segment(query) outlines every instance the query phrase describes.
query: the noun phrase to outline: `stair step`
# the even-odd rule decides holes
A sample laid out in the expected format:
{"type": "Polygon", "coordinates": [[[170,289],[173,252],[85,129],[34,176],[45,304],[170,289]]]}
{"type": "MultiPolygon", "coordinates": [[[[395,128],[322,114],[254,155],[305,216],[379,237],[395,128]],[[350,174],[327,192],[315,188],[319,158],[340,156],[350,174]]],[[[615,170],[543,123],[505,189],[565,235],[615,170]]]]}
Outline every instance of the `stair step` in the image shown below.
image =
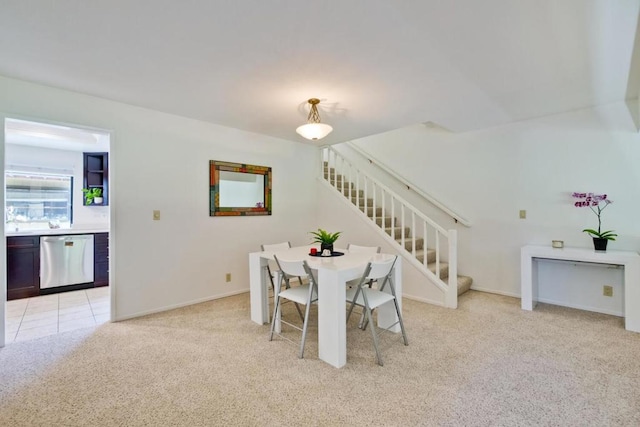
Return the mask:
{"type": "MultiPolygon", "coordinates": [[[[387,228],[391,227],[393,220],[393,218],[388,216],[383,218],[379,216],[377,216],[375,221],[377,225],[382,227],[383,222],[384,223],[384,227],[388,227],[387,228]]],[[[400,228],[400,224],[396,219],[395,224],[395,228],[400,228]]]]}
{"type": "MultiPolygon", "coordinates": [[[[347,181],[343,182],[339,180],[337,182],[333,180],[330,180],[331,185],[337,189],[339,191],[341,191],[344,187],[344,191],[345,190],[343,194],[348,195],[349,191],[348,192],[349,187],[352,189],[351,192],[354,197],[356,195],[356,191],[355,186],[353,183],[347,181]]],[[[361,192],[360,196],[363,197],[365,193],[361,192]]]]}
{"type": "MultiPolygon", "coordinates": [[[[397,240],[399,240],[402,235],[402,227],[393,227],[393,229],[390,227],[385,227],[385,231],[388,235],[393,237],[397,240]],[[392,236],[392,231],[394,231],[394,233],[392,236]]],[[[409,227],[405,227],[404,230],[405,242],[411,235],[411,228],[409,227]]],[[[379,223],[378,226],[380,225],[379,223]]]]}
{"type": "MultiPolygon", "coordinates": [[[[354,184],[349,182],[343,182],[345,183],[340,182],[334,183],[336,182],[331,181],[331,185],[335,188],[340,192],[344,192],[343,193],[347,198],[349,195],[349,187],[351,187],[351,193],[352,197],[356,197],[356,190],[354,184]]],[[[360,197],[364,197],[364,192],[360,191],[360,197]]]]}
{"type": "MultiPolygon", "coordinates": [[[[436,259],[436,251],[433,249],[426,249],[427,263],[428,264],[434,263],[436,259]]],[[[424,259],[423,259],[425,251],[424,247],[423,249],[417,250],[416,253],[416,259],[422,264],[424,264],[424,259]]]]}
{"type": "MultiPolygon", "coordinates": [[[[353,183],[345,183],[344,188],[343,195],[348,198],[351,194],[351,197],[356,197],[363,198],[364,196],[364,191],[362,190],[356,190],[353,183]],[[349,184],[351,187],[351,191],[349,191],[349,184]]],[[[339,192],[342,188],[338,188],[339,192]]]]}
{"type": "Polygon", "coordinates": [[[468,291],[469,291],[473,283],[473,279],[471,277],[467,276],[463,276],[459,275],[458,278],[458,296],[459,296],[468,291]]]}
{"type": "MultiPolygon", "coordinates": [[[[351,194],[355,196],[356,195],[356,191],[355,184],[351,182],[345,181],[344,184],[345,192],[342,194],[348,195],[349,190],[349,186],[351,189],[351,194]]],[[[363,192],[364,194],[363,190],[360,190],[359,192],[361,197],[364,195],[363,192]]],[[[340,187],[339,185],[338,190],[341,190],[341,186],[340,187]]]]}
{"type": "MultiPolygon", "coordinates": [[[[424,248],[424,239],[422,238],[417,238],[415,239],[416,251],[417,251],[424,248]]],[[[405,238],[405,249],[410,252],[412,251],[412,242],[411,238],[405,238]]],[[[402,239],[400,239],[396,238],[396,242],[401,246],[402,246],[402,239]]]]}
{"type": "MultiPolygon", "coordinates": [[[[369,218],[372,218],[374,209],[373,207],[368,207],[366,213],[369,218]]],[[[382,216],[382,207],[377,207],[378,208],[375,208],[377,218],[382,216]]],[[[389,211],[389,209],[386,210],[389,211]]]]}
{"type": "Polygon", "coordinates": [[[331,184],[331,185],[339,189],[343,187],[347,188],[350,186],[353,188],[355,188],[354,184],[348,181],[344,181],[344,184],[342,178],[339,177],[335,179],[332,177],[328,180],[331,184]]]}
{"type": "MultiPolygon", "coordinates": [[[[472,277],[466,276],[458,275],[457,280],[457,292],[458,296],[466,292],[471,288],[473,281],[472,277]]],[[[440,266],[440,279],[446,282],[448,278],[448,263],[442,263],[441,261],[440,266]]],[[[427,265],[428,269],[435,274],[436,268],[435,262],[427,265]]]]}
{"type": "MultiPolygon", "coordinates": [[[[448,263],[442,262],[440,262],[440,279],[444,281],[448,278],[449,271],[448,270],[448,263]]],[[[434,262],[427,264],[427,268],[433,273],[437,275],[436,270],[436,264],[437,263],[434,262]]]]}
{"type": "Polygon", "coordinates": [[[354,205],[358,205],[362,208],[366,206],[369,207],[373,207],[373,199],[371,198],[367,198],[366,201],[366,205],[365,203],[365,199],[361,197],[359,198],[355,197],[351,197],[351,201],[354,205]],[[358,204],[356,201],[359,199],[359,200],[358,204]]]}

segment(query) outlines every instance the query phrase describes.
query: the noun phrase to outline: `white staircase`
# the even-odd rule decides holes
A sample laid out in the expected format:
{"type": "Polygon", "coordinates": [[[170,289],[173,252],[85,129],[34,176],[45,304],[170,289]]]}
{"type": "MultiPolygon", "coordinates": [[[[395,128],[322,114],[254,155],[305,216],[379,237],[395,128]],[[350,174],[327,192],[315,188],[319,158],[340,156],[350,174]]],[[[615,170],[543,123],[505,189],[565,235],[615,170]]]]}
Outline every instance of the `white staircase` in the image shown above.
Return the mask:
{"type": "Polygon", "coordinates": [[[322,151],[323,172],[322,177],[325,182],[344,196],[375,224],[386,239],[398,245],[398,249],[405,259],[417,268],[433,283],[445,293],[444,306],[452,308],[457,308],[457,297],[471,288],[473,278],[457,274],[457,233],[456,229],[446,230],[400,197],[387,187],[356,167],[332,147],[324,147],[322,151]]]}

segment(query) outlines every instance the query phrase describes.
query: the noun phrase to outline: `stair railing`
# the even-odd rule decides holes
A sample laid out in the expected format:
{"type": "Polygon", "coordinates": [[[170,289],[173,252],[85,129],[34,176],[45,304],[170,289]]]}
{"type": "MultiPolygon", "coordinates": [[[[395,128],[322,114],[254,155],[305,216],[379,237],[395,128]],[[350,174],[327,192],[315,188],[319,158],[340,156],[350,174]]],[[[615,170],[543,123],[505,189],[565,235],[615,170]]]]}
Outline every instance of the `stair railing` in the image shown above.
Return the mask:
{"type": "Polygon", "coordinates": [[[346,142],[345,144],[352,149],[368,160],[371,164],[375,164],[379,168],[394,178],[399,182],[406,186],[408,190],[412,191],[423,198],[449,216],[457,223],[459,223],[467,227],[471,227],[471,222],[459,214],[442,203],[433,196],[423,191],[414,185],[405,178],[363,150],[358,146],[351,142],[346,142]]]}
{"type": "Polygon", "coordinates": [[[343,195],[365,216],[373,222],[388,241],[400,245],[400,251],[406,259],[433,282],[445,294],[444,303],[446,307],[457,308],[457,231],[453,229],[446,230],[386,186],[357,167],[331,147],[323,147],[321,151],[322,177],[325,182],[343,195]],[[432,257],[435,250],[435,268],[432,272],[427,265],[432,257]],[[442,277],[445,268],[448,268],[448,277],[445,281],[442,277]]]}

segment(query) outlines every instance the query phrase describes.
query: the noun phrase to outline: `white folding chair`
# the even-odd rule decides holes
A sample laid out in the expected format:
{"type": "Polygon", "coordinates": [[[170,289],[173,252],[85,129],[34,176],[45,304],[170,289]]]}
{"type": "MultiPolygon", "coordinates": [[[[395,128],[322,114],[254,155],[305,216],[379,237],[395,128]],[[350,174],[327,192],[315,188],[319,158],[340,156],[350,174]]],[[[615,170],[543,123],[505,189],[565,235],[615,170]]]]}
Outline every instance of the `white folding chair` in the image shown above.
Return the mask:
{"type": "MultiPolygon", "coordinates": [[[[268,273],[269,279],[275,296],[276,288],[274,280],[278,274],[279,270],[277,263],[268,259],[266,268],[268,273]]],[[[291,245],[289,241],[280,243],[272,244],[265,244],[261,245],[261,251],[275,252],[290,249],[291,245]]],[[[285,283],[285,286],[288,290],[290,287],[290,282],[291,276],[283,275],[282,279],[285,283]]],[[[304,317],[297,303],[295,305],[301,319],[304,317]]],[[[297,279],[302,283],[302,278],[297,279]]]]}
{"type": "MultiPolygon", "coordinates": [[[[263,252],[266,251],[273,252],[290,249],[292,245],[287,240],[287,242],[272,244],[265,244],[261,245],[261,249],[263,252]]],[[[278,269],[277,265],[274,261],[268,260],[266,268],[269,274],[269,278],[271,283],[272,289],[276,290],[275,289],[274,278],[277,273],[278,269]]],[[[287,287],[289,287],[289,283],[287,283],[287,287]]]]}
{"type": "MultiPolygon", "coordinates": [[[[347,290],[347,301],[350,305],[347,317],[347,322],[353,310],[356,305],[362,307],[366,316],[366,321],[371,324],[371,328],[376,356],[378,364],[382,367],[383,361],[379,350],[378,341],[378,335],[372,319],[372,310],[392,300],[399,320],[383,330],[388,330],[399,323],[403,337],[404,345],[408,345],[408,341],[401,313],[399,307],[393,279],[393,268],[397,259],[397,255],[385,261],[373,261],[368,263],[356,287],[347,290]],[[379,289],[370,288],[366,285],[372,280],[376,280],[381,284],[379,289]],[[382,291],[388,284],[390,293],[382,291]]],[[[365,323],[361,328],[367,328],[365,323]]]]}
{"type": "MultiPolygon", "coordinates": [[[[287,261],[279,259],[275,255],[274,257],[282,274],[292,276],[305,277],[308,279],[308,283],[282,290],[280,285],[283,281],[277,281],[276,290],[276,297],[274,313],[274,317],[272,321],[269,341],[272,341],[275,330],[276,319],[280,319],[280,322],[290,326],[302,332],[302,336],[300,344],[299,358],[303,358],[305,343],[309,320],[310,307],[312,303],[317,301],[317,291],[318,293],[317,283],[306,261],[287,261]],[[297,303],[306,305],[305,313],[302,327],[300,327],[280,318],[281,301],[283,298],[297,303]]],[[[278,333],[282,338],[294,342],[283,335],[278,333]]]]}
{"type": "MultiPolygon", "coordinates": [[[[380,253],[382,247],[378,246],[365,246],[355,245],[351,243],[347,245],[347,251],[351,253],[365,253],[373,255],[380,253]]],[[[348,288],[352,288],[358,285],[360,279],[354,279],[346,282],[348,288]]],[[[359,323],[359,327],[365,326],[363,329],[366,328],[366,323],[365,314],[363,310],[359,323]]],[[[370,280],[368,283],[369,288],[373,288],[373,280],[370,280]]]]}
{"type": "MultiPolygon", "coordinates": [[[[373,255],[380,253],[380,246],[361,246],[352,244],[348,244],[346,250],[350,253],[365,253],[373,255]]],[[[353,287],[357,285],[359,279],[355,279],[346,282],[348,287],[353,287]]],[[[371,288],[372,283],[373,282],[369,283],[371,288]]]]}
{"type": "Polygon", "coordinates": [[[379,247],[381,246],[361,246],[352,244],[348,244],[346,250],[347,248],[347,252],[354,253],[369,253],[373,255],[374,254],[380,253],[381,248],[379,247]]]}

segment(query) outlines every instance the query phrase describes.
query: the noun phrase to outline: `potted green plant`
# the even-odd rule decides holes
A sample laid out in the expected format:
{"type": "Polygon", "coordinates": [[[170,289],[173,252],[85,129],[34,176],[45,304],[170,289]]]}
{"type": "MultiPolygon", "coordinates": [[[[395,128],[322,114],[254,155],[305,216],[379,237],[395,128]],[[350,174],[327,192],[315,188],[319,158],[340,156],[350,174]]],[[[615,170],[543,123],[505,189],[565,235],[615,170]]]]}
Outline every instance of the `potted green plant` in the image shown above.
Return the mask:
{"type": "Polygon", "coordinates": [[[103,190],[100,188],[93,188],[94,201],[92,202],[95,204],[102,204],[103,202],[103,196],[102,198],[103,190]]]}
{"type": "Polygon", "coordinates": [[[84,193],[85,205],[98,204],[102,204],[103,200],[102,193],[102,189],[94,187],[95,188],[83,188],[82,191],[84,193]]]}
{"type": "Polygon", "coordinates": [[[321,243],[321,254],[326,249],[333,253],[333,244],[340,236],[341,232],[331,233],[319,228],[317,231],[310,232],[313,236],[313,243],[321,243]]]}
{"type": "Polygon", "coordinates": [[[597,251],[606,251],[607,243],[610,240],[616,240],[617,234],[612,230],[601,231],[601,216],[602,212],[612,201],[608,199],[606,194],[599,195],[592,193],[582,193],[574,192],[571,196],[580,200],[575,202],[573,206],[580,207],[589,207],[596,215],[598,219],[598,229],[585,229],[581,231],[588,233],[593,238],[594,248],[597,251]]]}

